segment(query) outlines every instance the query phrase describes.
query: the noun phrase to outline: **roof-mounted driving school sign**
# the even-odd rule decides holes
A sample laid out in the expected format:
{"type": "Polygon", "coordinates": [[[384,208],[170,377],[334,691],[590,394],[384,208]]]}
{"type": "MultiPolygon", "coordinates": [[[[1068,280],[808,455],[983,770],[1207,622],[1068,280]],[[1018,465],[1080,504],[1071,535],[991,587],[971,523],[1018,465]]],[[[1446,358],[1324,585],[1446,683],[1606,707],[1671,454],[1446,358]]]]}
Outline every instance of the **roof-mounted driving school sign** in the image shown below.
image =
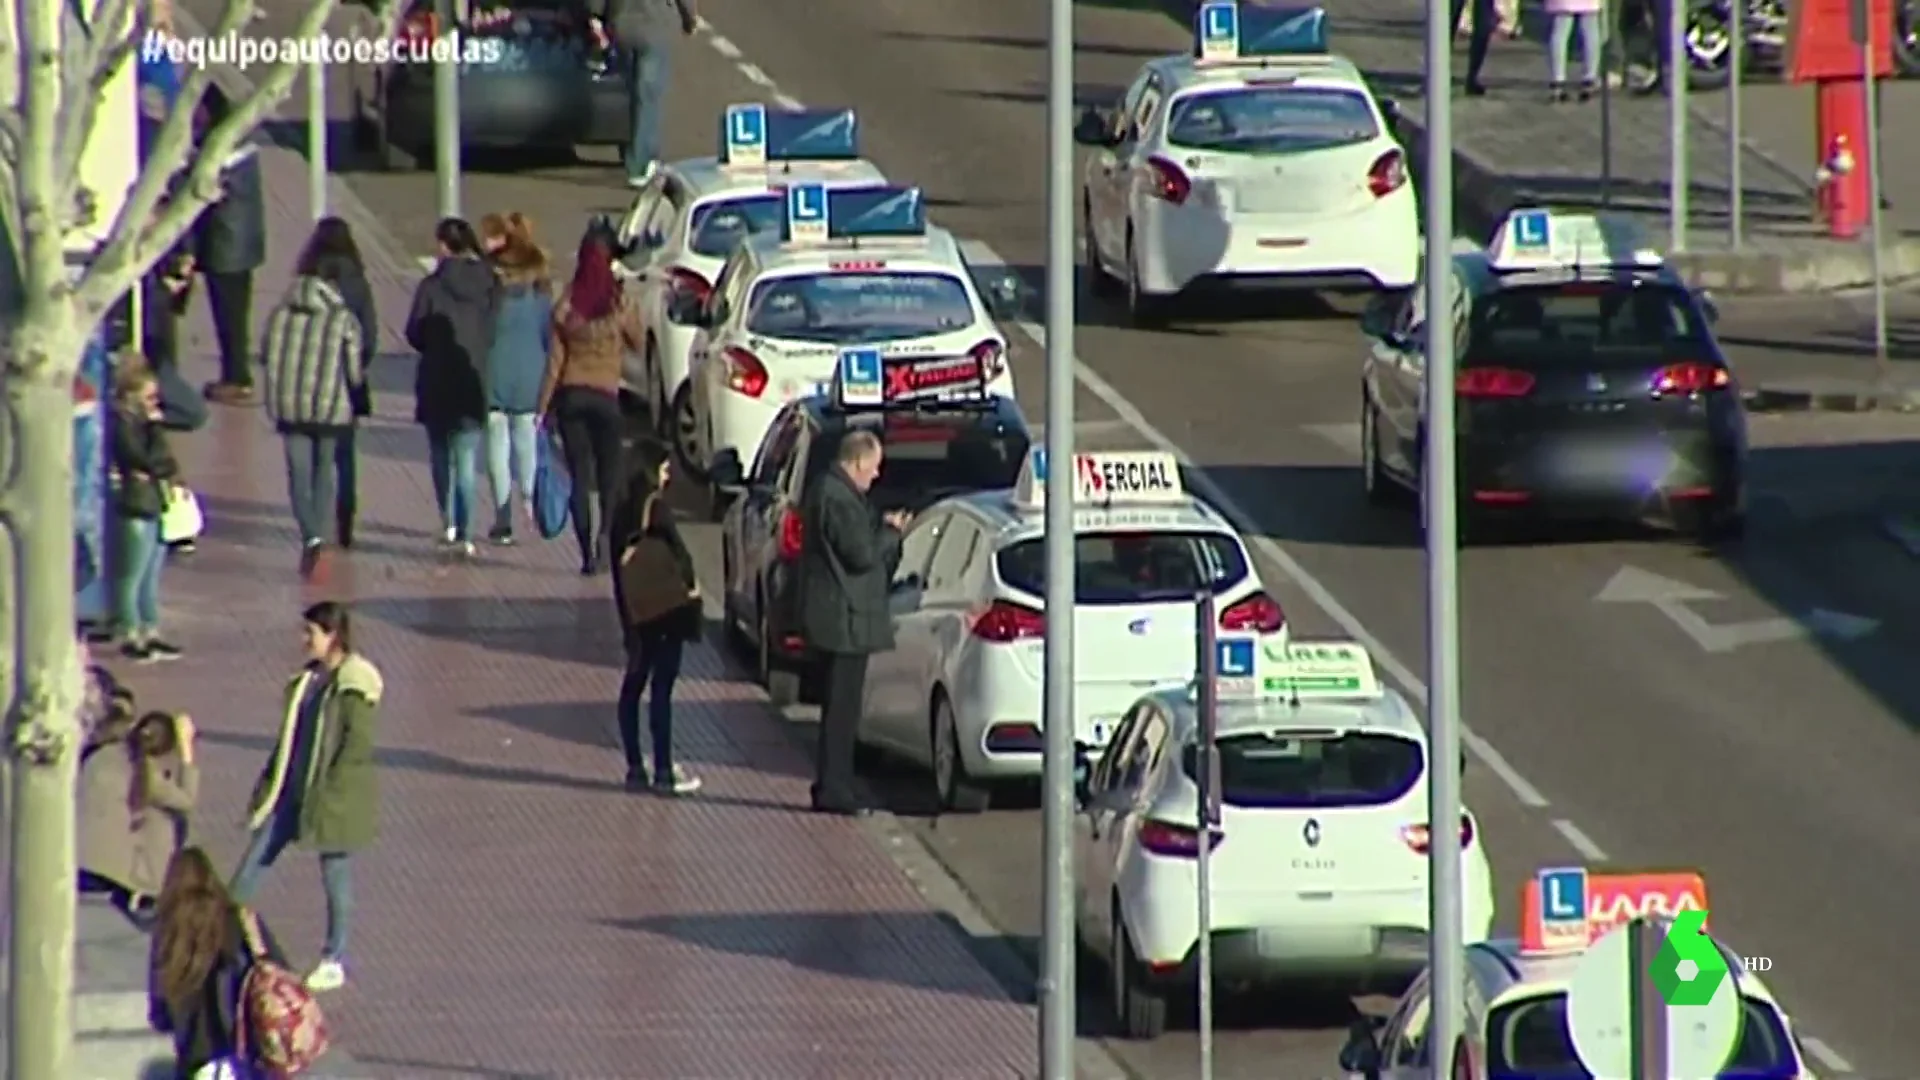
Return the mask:
{"type": "Polygon", "coordinates": [[[728,168],[753,169],[776,163],[845,161],[858,158],[857,117],[852,109],[808,110],[770,109],[761,103],[741,103],[728,106],[721,117],[719,161],[728,168]]]}
{"type": "MultiPolygon", "coordinates": [[[[1176,459],[1171,454],[1159,452],[1111,452],[1076,454],[1073,461],[1074,496],[1076,503],[1100,505],[1185,505],[1188,501],[1176,459]]],[[[1016,501],[1025,507],[1043,506],[1051,475],[1045,447],[1032,448],[1016,485],[1016,501]]]]}

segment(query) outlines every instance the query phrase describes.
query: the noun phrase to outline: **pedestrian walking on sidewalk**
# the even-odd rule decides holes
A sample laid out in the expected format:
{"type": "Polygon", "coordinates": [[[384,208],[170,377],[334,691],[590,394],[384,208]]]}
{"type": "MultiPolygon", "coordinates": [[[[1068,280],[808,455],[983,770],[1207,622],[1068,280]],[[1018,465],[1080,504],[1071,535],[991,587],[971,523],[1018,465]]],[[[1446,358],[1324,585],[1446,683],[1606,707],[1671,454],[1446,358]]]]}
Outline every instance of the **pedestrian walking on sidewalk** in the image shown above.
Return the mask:
{"type": "Polygon", "coordinates": [[[109,890],[125,912],[137,921],[149,915],[153,899],[160,894],[170,861],[187,837],[189,820],[197,801],[199,779],[194,742],[196,731],[188,716],[153,712],[134,722],[130,710],[117,714],[99,730],[83,755],[78,790],[78,859],[82,878],[109,890]]]}
{"type": "Polygon", "coordinates": [[[210,418],[205,398],[188,383],[179,371],[178,324],[188,306],[194,269],[192,256],[182,251],[161,259],[141,280],[141,349],[152,368],[160,387],[165,426],[174,432],[198,431],[210,418]]]}
{"type": "Polygon", "coordinates": [[[669,84],[671,49],[676,38],[692,35],[700,24],[694,0],[607,0],[600,22],[626,61],[632,130],[623,158],[629,184],[635,188],[644,187],[657,172],[661,151],[661,130],[665,96],[669,84]]]}
{"type": "Polygon", "coordinates": [[[1549,91],[1551,101],[1559,103],[1574,99],[1589,101],[1598,88],[1602,58],[1601,22],[1604,0],[1546,0],[1545,7],[1550,19],[1548,43],[1549,91]],[[1583,78],[1576,87],[1568,78],[1569,55],[1576,30],[1579,36],[1583,60],[1583,78]]]}
{"type": "Polygon", "coordinates": [[[500,546],[513,543],[513,492],[516,484],[522,499],[531,501],[536,465],[540,400],[552,336],[553,299],[547,254],[531,241],[530,230],[507,232],[490,256],[503,286],[488,362],[487,472],[494,505],[494,522],[488,538],[500,546]]]}
{"type": "Polygon", "coordinates": [[[550,354],[538,409],[557,425],[572,480],[571,520],[581,556],[581,573],[590,575],[606,571],[608,517],[621,492],[627,474],[622,463],[624,422],[619,397],[627,354],[642,351],[643,338],[638,311],[614,273],[611,248],[599,232],[590,230],[579,246],[573,279],[555,302],[550,354]]]}
{"type": "Polygon", "coordinates": [[[443,546],[448,552],[469,557],[475,553],[471,527],[477,493],[477,460],[488,411],[486,368],[499,306],[500,284],[492,268],[482,258],[479,240],[468,221],[449,217],[435,228],[440,261],[415,292],[406,328],[407,341],[419,354],[415,385],[415,418],[426,430],[434,489],[443,525],[443,546]]]}
{"type": "MultiPolygon", "coordinates": [[[[207,398],[225,404],[252,404],[254,396],[250,335],[254,274],[266,259],[265,206],[257,143],[249,138],[227,159],[219,176],[223,195],[203,212],[194,229],[195,267],[205,277],[220,356],[220,379],[206,388],[207,398]]],[[[203,100],[199,133],[202,137],[227,118],[233,109],[223,92],[210,85],[203,100]]]]}
{"type": "Polygon", "coordinates": [[[800,515],[805,526],[799,569],[799,631],[822,665],[823,694],[812,805],[815,811],[862,814],[865,810],[855,792],[854,753],[869,655],[892,648],[893,632],[888,599],[891,579],[900,558],[901,536],[911,519],[904,510],[878,514],[867,495],[880,472],[884,450],[878,436],[868,430],[855,430],[842,437],[834,465],[809,492],[800,515]]]}
{"type": "Polygon", "coordinates": [[[631,790],[653,789],[657,793],[679,795],[698,791],[702,782],[674,761],[672,749],[672,698],[686,646],[700,638],[702,615],[694,563],[663,496],[670,479],[670,452],[656,440],[643,439],[633,447],[634,464],[629,485],[612,512],[610,530],[621,565],[612,576],[615,608],[622,627],[626,665],[618,700],[618,725],[626,763],[626,786],[631,790]],[[651,754],[642,751],[640,740],[640,706],[643,693],[647,695],[651,754]],[[646,581],[629,581],[631,570],[662,577],[646,581]],[[652,544],[664,558],[643,558],[642,547],[652,544]]]}
{"type": "Polygon", "coordinates": [[[339,217],[327,217],[318,221],[297,266],[325,266],[329,272],[324,276],[333,284],[361,326],[362,381],[349,385],[355,425],[345,430],[336,446],[335,469],[336,540],[341,548],[352,547],[358,507],[357,422],[373,415],[372,374],[381,339],[378,312],[362,255],[348,223],[339,217]]]}
{"type": "Polygon", "coordinates": [[[243,904],[251,901],[261,877],[291,844],[317,853],[327,905],[327,930],[322,959],[306,979],[315,991],[337,989],[345,984],[349,923],[352,907],[350,858],[372,844],[377,837],[379,787],[375,761],[376,725],[384,687],[381,674],[371,662],[353,650],[349,614],[338,602],[322,602],[305,609],[302,626],[306,662],[288,684],[275,746],[255,786],[249,804],[251,840],[232,881],[232,895],[243,904]]]}
{"type": "Polygon", "coordinates": [[[310,581],[323,578],[328,546],[338,542],[338,526],[351,517],[339,500],[356,482],[352,445],[357,400],[365,394],[367,352],[365,323],[347,299],[348,281],[357,276],[357,267],[345,254],[310,241],[289,291],[265,323],[262,354],[268,390],[268,412],[283,442],[289,496],[301,541],[300,573],[310,581]]]}
{"type": "Polygon", "coordinates": [[[158,383],[145,360],[137,354],[125,354],[117,364],[111,431],[111,483],[115,499],[118,528],[113,560],[117,633],[122,640],[122,654],[141,663],[178,658],[183,651],[159,636],[161,574],[166,552],[161,540],[160,520],[169,501],[176,497],[180,469],[168,441],[158,383]]]}
{"type": "Polygon", "coordinates": [[[1468,58],[1463,89],[1467,95],[1473,97],[1484,96],[1487,91],[1481,76],[1496,29],[1499,25],[1498,0],[1451,0],[1451,22],[1458,33],[1462,28],[1468,34],[1468,58]]]}
{"type": "Polygon", "coordinates": [[[231,896],[202,848],[188,847],[176,854],[168,867],[158,903],[149,964],[149,1020],[154,1030],[173,1036],[176,1080],[247,1080],[255,1074],[251,1062],[241,1059],[242,989],[248,972],[259,958],[284,966],[285,956],[262,923],[231,896]]]}

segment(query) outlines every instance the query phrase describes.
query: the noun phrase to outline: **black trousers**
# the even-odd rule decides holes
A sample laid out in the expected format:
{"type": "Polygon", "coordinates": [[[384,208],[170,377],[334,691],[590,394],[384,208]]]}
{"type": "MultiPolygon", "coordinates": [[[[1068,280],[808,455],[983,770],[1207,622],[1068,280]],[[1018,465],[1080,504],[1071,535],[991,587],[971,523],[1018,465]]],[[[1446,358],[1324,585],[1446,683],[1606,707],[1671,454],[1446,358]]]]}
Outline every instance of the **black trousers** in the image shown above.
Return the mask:
{"type": "Polygon", "coordinates": [[[822,675],[823,699],[819,724],[815,782],[812,788],[812,802],[816,808],[836,810],[855,809],[861,804],[856,791],[855,748],[869,657],[863,654],[825,653],[819,655],[822,675]]]}
{"type": "Polygon", "coordinates": [[[253,383],[250,342],[250,325],[253,285],[253,271],[207,273],[208,296],[220,353],[221,382],[250,388],[253,383]]]}
{"type": "Polygon", "coordinates": [[[1497,24],[1498,17],[1493,0],[1451,0],[1451,25],[1457,31],[1468,2],[1472,4],[1473,26],[1470,32],[1468,58],[1465,80],[1468,85],[1478,84],[1497,24]]]}
{"type": "Polygon", "coordinates": [[[595,554],[595,543],[609,526],[609,518],[625,477],[622,435],[624,422],[616,396],[580,387],[565,387],[556,392],[553,407],[569,473],[572,477],[571,514],[574,533],[584,563],[595,554]],[[601,520],[596,521],[592,502],[597,491],[601,520]]]}

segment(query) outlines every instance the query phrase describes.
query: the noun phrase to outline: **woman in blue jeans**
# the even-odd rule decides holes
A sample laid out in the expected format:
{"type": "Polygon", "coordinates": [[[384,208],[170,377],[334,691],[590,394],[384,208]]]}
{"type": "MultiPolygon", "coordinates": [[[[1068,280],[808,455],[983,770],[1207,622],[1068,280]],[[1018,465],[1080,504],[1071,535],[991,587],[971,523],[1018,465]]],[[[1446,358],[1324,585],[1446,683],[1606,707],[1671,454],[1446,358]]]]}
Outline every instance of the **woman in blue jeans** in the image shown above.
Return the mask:
{"type": "Polygon", "coordinates": [[[415,381],[415,419],[426,430],[434,489],[443,528],[442,546],[451,553],[471,558],[475,553],[471,527],[477,493],[477,463],[488,412],[487,359],[492,344],[501,290],[498,278],[483,257],[474,228],[461,218],[442,219],[435,231],[440,261],[416,290],[406,327],[406,340],[420,354],[415,381]]]}
{"type": "Polygon", "coordinates": [[[531,500],[536,463],[537,416],[551,339],[552,295],[547,254],[533,242],[522,217],[520,228],[504,228],[489,255],[503,287],[486,368],[490,408],[487,419],[487,471],[494,504],[494,521],[488,539],[503,546],[513,542],[512,492],[517,484],[522,500],[531,500]]]}
{"type": "Polygon", "coordinates": [[[166,552],[161,540],[160,519],[177,483],[179,468],[168,443],[158,382],[143,358],[134,355],[123,358],[115,375],[114,408],[110,421],[111,477],[118,521],[117,541],[112,558],[116,623],[124,656],[141,663],[177,658],[183,651],[159,636],[161,574],[166,552]]]}
{"type": "Polygon", "coordinates": [[[672,760],[672,699],[687,643],[699,640],[703,616],[693,561],[663,496],[670,477],[670,456],[663,444],[647,439],[633,447],[634,468],[627,487],[612,512],[609,524],[616,559],[639,541],[661,542],[671,554],[681,580],[675,584],[691,598],[685,604],[640,622],[630,618],[620,570],[612,575],[615,607],[622,626],[627,667],[619,690],[617,722],[626,763],[626,786],[631,790],[647,790],[666,795],[685,795],[699,790],[701,781],[672,760]],[[651,755],[642,751],[640,739],[641,696],[647,696],[651,755]]]}

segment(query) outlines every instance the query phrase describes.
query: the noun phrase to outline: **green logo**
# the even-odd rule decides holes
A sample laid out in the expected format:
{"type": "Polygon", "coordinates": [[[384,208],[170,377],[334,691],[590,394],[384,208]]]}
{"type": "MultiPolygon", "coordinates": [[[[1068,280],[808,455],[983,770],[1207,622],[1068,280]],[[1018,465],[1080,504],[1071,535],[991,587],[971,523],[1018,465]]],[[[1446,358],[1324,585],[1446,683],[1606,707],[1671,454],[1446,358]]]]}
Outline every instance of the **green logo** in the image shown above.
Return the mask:
{"type": "Polygon", "coordinates": [[[1711,1002],[1717,989],[1730,970],[1724,955],[1703,928],[1709,912],[1694,910],[1676,914],[1666,938],[1652,962],[1651,976],[1663,999],[1671,1006],[1706,1006],[1711,1002]]]}

